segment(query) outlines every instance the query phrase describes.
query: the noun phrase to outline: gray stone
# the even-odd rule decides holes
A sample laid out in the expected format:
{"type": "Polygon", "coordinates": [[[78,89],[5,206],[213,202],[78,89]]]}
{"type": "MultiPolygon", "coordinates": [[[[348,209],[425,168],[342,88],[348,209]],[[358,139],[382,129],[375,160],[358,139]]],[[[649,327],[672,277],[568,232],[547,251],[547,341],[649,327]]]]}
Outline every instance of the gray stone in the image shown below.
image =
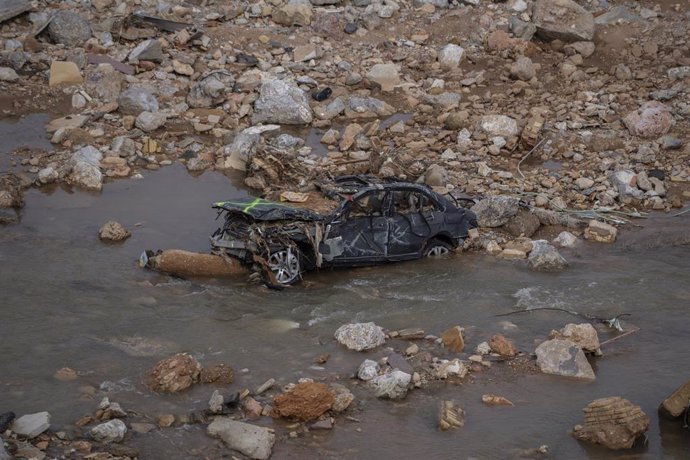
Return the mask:
{"type": "Polygon", "coordinates": [[[587,379],[595,379],[595,374],[584,353],[575,343],[569,340],[556,339],[552,339],[542,343],[536,348],[537,362],[542,372],[550,374],[587,379]]]}
{"type": "Polygon", "coordinates": [[[594,35],[594,19],[592,14],[572,0],[537,0],[534,6],[532,20],[537,28],[537,34],[544,39],[551,40],[557,39],[565,42],[582,41],[591,41],[594,35]]]}
{"type": "Polygon", "coordinates": [[[509,219],[517,214],[519,207],[519,199],[507,196],[497,196],[485,198],[471,208],[477,217],[478,223],[480,227],[499,227],[507,223],[509,219]]]}
{"type": "Polygon", "coordinates": [[[418,7],[420,7],[426,4],[429,4],[433,5],[438,8],[448,8],[449,6],[449,1],[447,0],[414,0],[414,5],[418,7]]]}
{"type": "Polygon", "coordinates": [[[4,442],[0,438],[0,460],[12,460],[12,456],[8,453],[4,446],[4,442]]]}
{"type": "Polygon", "coordinates": [[[14,82],[18,80],[19,78],[18,73],[17,75],[16,71],[11,68],[7,67],[0,67],[0,81],[10,82],[14,82]]]}
{"type": "Polygon", "coordinates": [[[117,153],[120,157],[127,158],[136,155],[136,145],[133,139],[131,139],[125,136],[116,136],[113,140],[111,144],[110,151],[117,153]]]}
{"type": "Polygon", "coordinates": [[[264,125],[262,126],[256,126],[244,129],[243,131],[236,135],[231,144],[225,146],[224,151],[225,160],[224,167],[245,171],[248,159],[253,155],[261,140],[261,134],[265,132],[281,129],[279,125],[264,125]]]}
{"type": "Polygon", "coordinates": [[[563,231],[552,241],[557,245],[561,247],[572,248],[576,246],[578,240],[576,236],[571,233],[567,231],[563,231]]]}
{"type": "Polygon", "coordinates": [[[676,150],[681,148],[683,144],[682,140],[674,136],[670,135],[665,135],[660,138],[662,148],[666,150],[676,150]]]}
{"type": "Polygon", "coordinates": [[[156,130],[164,125],[167,119],[167,114],[160,112],[153,112],[145,111],[140,113],[137,117],[135,121],[135,126],[145,132],[151,132],[156,130]]]}
{"type": "Polygon", "coordinates": [[[46,184],[55,182],[59,177],[59,173],[51,165],[38,171],[38,179],[41,184],[46,184]]]}
{"type": "Polygon", "coordinates": [[[275,434],[265,428],[233,420],[226,417],[218,417],[208,426],[207,431],[210,436],[217,437],[221,439],[231,448],[253,459],[266,460],[271,456],[273,446],[275,442],[275,434]]]}
{"type": "Polygon", "coordinates": [[[508,116],[502,115],[485,115],[480,118],[478,125],[478,129],[490,136],[512,137],[518,135],[518,125],[516,120],[508,116]]]}
{"type": "Polygon", "coordinates": [[[89,145],[81,148],[72,154],[71,161],[74,163],[83,162],[89,164],[93,166],[99,166],[102,159],[102,153],[98,149],[94,147],[89,145]]]}
{"type": "Polygon", "coordinates": [[[453,44],[448,44],[439,51],[438,56],[438,60],[442,67],[449,69],[457,68],[459,65],[464,55],[464,49],[460,46],[453,44]]]}
{"type": "Polygon", "coordinates": [[[259,97],[254,104],[254,113],[252,119],[254,123],[273,123],[294,125],[309,124],[313,118],[312,111],[309,105],[306,93],[295,85],[279,79],[275,79],[262,84],[259,97]]]}
{"type": "Polygon", "coordinates": [[[526,41],[530,41],[536,33],[537,27],[533,23],[520,20],[517,16],[511,16],[509,20],[509,27],[512,33],[517,37],[521,39],[526,41]]]}
{"type": "Polygon", "coordinates": [[[510,72],[511,76],[515,79],[526,81],[530,80],[536,76],[536,68],[531,59],[523,56],[519,58],[511,65],[510,72]]]}
{"type": "Polygon", "coordinates": [[[93,439],[98,442],[104,443],[121,442],[127,432],[127,428],[124,422],[118,419],[114,419],[107,422],[97,425],[90,430],[90,434],[93,439]]]}
{"type": "MultiPolygon", "coordinates": [[[[99,238],[104,241],[108,241],[117,242],[125,240],[131,236],[131,232],[128,230],[118,222],[114,221],[108,221],[103,225],[99,231],[99,238]]],[[[118,403],[113,403],[110,408],[112,412],[116,412],[115,411],[112,406],[116,405],[118,403]]],[[[119,407],[119,404],[116,406],[119,407]]]]}
{"type": "Polygon", "coordinates": [[[398,370],[411,375],[414,373],[414,369],[406,359],[401,355],[397,353],[391,353],[387,358],[387,362],[391,369],[398,370]]]}
{"type": "Polygon", "coordinates": [[[142,42],[133,49],[128,58],[129,62],[145,61],[162,62],[163,58],[163,54],[162,47],[159,41],[154,39],[150,39],[142,42]]]}
{"type": "Polygon", "coordinates": [[[668,77],[672,80],[680,80],[690,78],[690,66],[682,66],[669,69],[667,72],[668,77]]]}
{"type": "Polygon", "coordinates": [[[614,189],[622,196],[631,196],[641,198],[642,193],[638,188],[631,185],[632,182],[636,175],[632,170],[620,170],[611,173],[608,178],[609,181],[614,189]]]}
{"type": "Polygon", "coordinates": [[[102,180],[103,176],[98,166],[95,166],[85,162],[81,161],[73,165],[72,171],[69,177],[69,182],[89,190],[100,191],[102,188],[102,180]]]}
{"type": "Polygon", "coordinates": [[[136,116],[145,111],[156,112],[159,110],[159,104],[157,99],[152,92],[142,87],[130,87],[119,95],[117,99],[120,112],[123,114],[136,116]]]}
{"type": "Polygon", "coordinates": [[[538,217],[533,213],[525,209],[519,208],[517,214],[509,219],[507,223],[502,227],[506,232],[515,237],[523,236],[529,238],[540,228],[541,223],[538,217]]]}
{"type": "Polygon", "coordinates": [[[559,271],[568,267],[568,263],[555,247],[550,244],[545,240],[537,240],[533,242],[533,248],[528,257],[527,264],[530,269],[536,271],[559,271]]]}
{"type": "Polygon", "coordinates": [[[365,381],[369,381],[376,377],[380,369],[379,364],[375,361],[369,359],[365,359],[360,365],[357,373],[357,377],[361,380],[365,381]]]}
{"type": "Polygon", "coordinates": [[[226,94],[232,91],[235,80],[231,73],[224,71],[215,71],[205,76],[194,84],[191,88],[186,99],[188,106],[195,108],[209,108],[221,103],[225,100],[226,94]]]}
{"type": "Polygon", "coordinates": [[[398,370],[394,370],[390,372],[372,379],[369,383],[374,390],[375,395],[379,398],[395,400],[402,399],[407,395],[409,385],[411,381],[411,375],[398,370]]]}
{"type": "Polygon", "coordinates": [[[576,53],[582,55],[583,59],[589,57],[596,51],[596,46],[593,42],[589,41],[579,41],[568,44],[565,48],[567,50],[571,50],[576,53]]]}
{"type": "Polygon", "coordinates": [[[272,20],[278,24],[290,27],[291,26],[307,26],[311,24],[314,15],[312,5],[307,2],[306,4],[302,3],[298,4],[294,3],[290,3],[274,9],[272,13],[272,20]]]}
{"type": "Polygon", "coordinates": [[[92,36],[92,31],[88,21],[83,17],[77,13],[63,10],[58,12],[54,15],[47,28],[48,34],[52,40],[59,44],[62,44],[68,47],[77,47],[82,45],[92,36]]]}
{"type": "Polygon", "coordinates": [[[395,108],[383,101],[372,97],[350,97],[347,104],[349,109],[354,112],[362,114],[373,113],[380,117],[390,116],[396,112],[395,108]]]}
{"type": "Polygon", "coordinates": [[[373,349],[385,343],[385,337],[382,328],[371,322],[367,323],[355,323],[343,325],[336,330],[335,335],[335,339],[341,344],[352,350],[360,351],[373,349]]]}
{"type": "MultiPolygon", "coordinates": [[[[11,430],[20,436],[28,438],[34,438],[50,428],[50,421],[51,415],[47,412],[38,412],[40,413],[27,414],[15,420],[12,425],[11,430]]],[[[2,442],[0,438],[0,443],[2,442]]]]}
{"type": "Polygon", "coordinates": [[[600,348],[600,343],[597,332],[593,325],[589,323],[584,323],[578,324],[570,323],[559,331],[552,331],[549,338],[557,338],[571,341],[581,348],[584,351],[598,355],[602,355],[600,348]]]}
{"type": "Polygon", "coordinates": [[[301,148],[305,143],[303,139],[287,134],[282,134],[277,137],[270,142],[276,147],[280,149],[287,150],[301,148]]]}
{"type": "Polygon", "coordinates": [[[109,65],[99,65],[95,70],[91,71],[87,70],[85,77],[85,87],[88,94],[93,97],[105,103],[116,101],[122,90],[123,79],[122,74],[109,65]]]}
{"type": "Polygon", "coordinates": [[[318,117],[325,120],[329,120],[343,113],[346,109],[345,103],[343,102],[342,98],[338,97],[328,104],[325,109],[316,112],[318,117]]]}

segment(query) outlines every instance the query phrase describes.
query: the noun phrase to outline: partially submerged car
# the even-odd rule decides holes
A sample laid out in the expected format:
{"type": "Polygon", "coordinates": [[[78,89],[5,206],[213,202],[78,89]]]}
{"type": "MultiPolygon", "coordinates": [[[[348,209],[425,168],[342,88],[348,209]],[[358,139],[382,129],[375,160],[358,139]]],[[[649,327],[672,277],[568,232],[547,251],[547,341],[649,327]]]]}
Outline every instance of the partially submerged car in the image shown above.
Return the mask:
{"type": "Polygon", "coordinates": [[[224,218],[224,224],[210,237],[213,251],[239,259],[247,264],[261,267],[267,283],[279,286],[292,284],[299,280],[304,271],[327,267],[354,267],[445,255],[457,248],[468,235],[469,230],[477,226],[476,217],[471,211],[455,204],[425,185],[399,182],[375,183],[351,177],[339,182],[335,195],[341,198],[340,204],[330,213],[322,215],[307,209],[257,198],[216,202],[212,205],[224,218]]]}

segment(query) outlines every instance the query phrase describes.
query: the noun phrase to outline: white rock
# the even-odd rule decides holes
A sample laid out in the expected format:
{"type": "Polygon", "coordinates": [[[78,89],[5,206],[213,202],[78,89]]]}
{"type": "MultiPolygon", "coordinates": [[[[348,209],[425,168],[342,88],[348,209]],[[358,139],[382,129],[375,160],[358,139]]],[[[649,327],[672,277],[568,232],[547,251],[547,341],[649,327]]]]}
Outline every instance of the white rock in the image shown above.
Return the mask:
{"type": "Polygon", "coordinates": [[[372,379],[369,383],[374,390],[376,396],[380,398],[396,400],[397,399],[402,399],[406,396],[412,376],[404,372],[397,370],[395,370],[372,379]]]}
{"type": "Polygon", "coordinates": [[[127,428],[124,422],[118,419],[114,419],[96,426],[90,430],[90,435],[95,441],[103,443],[120,442],[124,439],[124,437],[127,432],[127,428]]]}
{"type": "Polygon", "coordinates": [[[137,117],[135,121],[135,126],[145,132],[151,132],[165,125],[167,118],[167,114],[160,112],[153,112],[145,111],[140,113],[137,117]]]}
{"type": "Polygon", "coordinates": [[[518,125],[516,120],[508,116],[502,115],[486,115],[481,117],[478,128],[490,136],[512,137],[518,135],[518,125]]]}
{"type": "Polygon", "coordinates": [[[343,345],[352,350],[361,351],[375,348],[385,343],[385,337],[382,328],[371,322],[367,323],[357,323],[347,324],[342,326],[336,330],[335,335],[336,340],[343,345]]]}
{"type": "Polygon", "coordinates": [[[439,51],[438,56],[438,60],[442,67],[450,69],[458,67],[464,55],[464,49],[460,46],[453,44],[448,44],[439,51]]]}
{"type": "Polygon", "coordinates": [[[6,67],[0,67],[0,81],[10,82],[14,82],[18,80],[19,78],[18,74],[12,68],[6,67]]]}
{"type": "Polygon", "coordinates": [[[379,364],[375,361],[367,359],[361,363],[358,370],[357,377],[361,380],[365,381],[369,381],[376,377],[380,369],[379,364]]]}
{"type": "Polygon", "coordinates": [[[391,62],[386,64],[377,64],[373,66],[367,74],[367,78],[381,86],[382,91],[388,92],[393,91],[394,87],[400,83],[400,78],[397,66],[391,62]]]}
{"type": "Polygon", "coordinates": [[[557,245],[561,247],[572,248],[577,244],[577,237],[571,233],[567,231],[563,231],[552,241],[557,245]]]}
{"type": "Polygon", "coordinates": [[[208,426],[207,431],[210,436],[217,437],[221,439],[232,449],[236,450],[252,459],[265,460],[271,456],[273,446],[275,442],[275,434],[266,428],[233,420],[226,417],[218,417],[208,426]]]}
{"type": "Polygon", "coordinates": [[[252,119],[253,123],[271,123],[297,125],[311,123],[313,116],[306,94],[300,88],[293,84],[279,79],[274,79],[262,84],[259,97],[254,104],[254,113],[252,119]]]}

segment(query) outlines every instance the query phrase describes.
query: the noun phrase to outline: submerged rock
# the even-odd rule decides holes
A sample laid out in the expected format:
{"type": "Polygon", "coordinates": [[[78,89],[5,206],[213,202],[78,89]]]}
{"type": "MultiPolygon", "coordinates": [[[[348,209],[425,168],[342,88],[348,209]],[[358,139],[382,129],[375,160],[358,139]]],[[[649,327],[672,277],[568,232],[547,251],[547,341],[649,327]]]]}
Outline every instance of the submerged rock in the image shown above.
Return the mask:
{"type": "Polygon", "coordinates": [[[632,447],[636,439],[641,436],[648,430],[650,422],[649,417],[636,405],[625,399],[618,397],[609,397],[594,400],[583,409],[585,416],[585,424],[574,426],[573,436],[579,440],[602,445],[613,450],[628,449],[632,447]]]}
{"type": "Polygon", "coordinates": [[[201,364],[196,359],[185,353],[180,353],[170,357],[159,361],[145,379],[146,385],[154,391],[174,393],[188,388],[194,383],[198,382],[202,368],[201,364]]]}
{"type": "Polygon", "coordinates": [[[552,339],[542,343],[536,348],[537,362],[542,372],[549,374],[595,380],[595,375],[583,351],[573,342],[569,340],[556,339],[552,339]]]}
{"type": "Polygon", "coordinates": [[[500,334],[495,334],[490,338],[489,344],[491,351],[498,354],[503,357],[513,357],[517,356],[518,352],[514,344],[510,341],[500,334]]]}
{"type": "Polygon", "coordinates": [[[595,220],[590,220],[588,227],[585,230],[585,237],[590,240],[597,241],[595,242],[611,243],[615,241],[617,236],[617,228],[609,224],[595,220]]]}
{"type": "Polygon", "coordinates": [[[341,344],[352,350],[361,351],[373,349],[385,343],[385,337],[382,328],[371,322],[367,323],[355,323],[343,325],[335,331],[335,339],[341,344]]]}
{"type": "Polygon", "coordinates": [[[226,417],[218,417],[207,427],[207,433],[211,436],[220,438],[229,447],[243,454],[252,459],[265,460],[271,456],[273,446],[275,442],[275,434],[266,428],[253,425],[233,420],[226,417]]]}
{"type": "Polygon", "coordinates": [[[463,409],[455,404],[454,401],[443,401],[440,403],[439,414],[439,420],[438,424],[439,430],[444,431],[450,429],[464,426],[464,421],[465,413],[463,409]]]}
{"type": "Polygon", "coordinates": [[[304,382],[296,385],[293,389],[274,398],[274,407],[277,414],[282,417],[304,421],[309,421],[317,419],[332,407],[335,402],[335,393],[325,384],[314,382],[304,382]]]}
{"type": "Polygon", "coordinates": [[[24,206],[23,192],[21,186],[21,181],[19,177],[12,173],[8,173],[4,174],[0,174],[0,208],[20,208],[24,206]]]}
{"type": "Polygon", "coordinates": [[[447,330],[442,333],[441,337],[444,347],[448,349],[452,352],[457,353],[461,352],[464,348],[464,339],[462,333],[462,328],[459,326],[455,326],[447,330]]]}

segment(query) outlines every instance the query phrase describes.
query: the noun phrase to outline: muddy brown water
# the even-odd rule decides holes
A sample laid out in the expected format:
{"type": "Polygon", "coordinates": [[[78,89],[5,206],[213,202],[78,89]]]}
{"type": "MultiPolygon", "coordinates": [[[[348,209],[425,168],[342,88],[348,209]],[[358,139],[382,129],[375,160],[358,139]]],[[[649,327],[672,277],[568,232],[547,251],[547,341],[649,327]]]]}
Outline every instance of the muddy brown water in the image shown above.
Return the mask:
{"type": "MultiPolygon", "coordinates": [[[[581,409],[594,398],[619,395],[639,404],[652,420],[647,445],[633,449],[631,459],[684,458],[690,457],[690,431],[658,419],[656,409],[660,401],[690,377],[690,247],[656,244],[652,250],[644,245],[655,226],[686,234],[690,220],[683,217],[641,223],[649,228],[629,233],[618,246],[582,245],[579,249],[563,252],[573,265],[562,274],[533,274],[523,265],[476,254],[462,254],[446,260],[409,262],[390,266],[308,274],[300,286],[278,293],[241,280],[181,280],[138,269],[136,259],[143,249],[176,248],[204,251],[216,224],[210,202],[245,195],[238,181],[214,172],[192,177],[179,165],[144,174],[144,179],[109,182],[100,195],[59,188],[28,191],[19,224],[0,228],[0,412],[11,410],[19,414],[48,410],[52,415],[52,429],[73,431],[75,419],[94,412],[103,395],[145,418],[205,408],[215,385],[200,385],[178,395],[159,395],[146,390],[141,377],[158,360],[176,352],[189,352],[205,364],[228,363],[236,370],[236,381],[222,392],[253,389],[272,376],[282,385],[304,377],[342,382],[353,390],[357,398],[349,412],[359,423],[339,417],[333,432],[314,432],[289,440],[285,423],[265,418],[258,423],[275,427],[279,436],[273,458],[516,458],[522,450],[548,445],[551,459],[621,458],[619,454],[577,443],[568,432],[584,418],[581,409]],[[333,341],[334,329],[349,321],[373,321],[389,330],[416,326],[436,335],[456,323],[465,327],[468,350],[498,331],[515,341],[521,350],[529,351],[552,330],[576,319],[564,313],[543,311],[500,317],[494,315],[521,309],[555,306],[607,318],[625,312],[633,314],[625,326],[638,325],[641,331],[604,347],[604,356],[594,361],[597,380],[587,383],[545,375],[521,375],[498,371],[500,364],[460,385],[441,382],[411,393],[403,402],[380,401],[350,377],[364,358],[377,359],[387,355],[385,348],[366,353],[348,352],[333,341]],[[437,404],[444,399],[455,399],[466,411],[466,425],[460,429],[442,434],[436,430],[437,404]],[[133,236],[122,244],[105,245],[96,238],[100,225],[114,218],[132,230],[133,236]],[[515,407],[486,407],[480,402],[483,393],[501,394],[515,403],[515,407]],[[52,374],[66,365],[81,374],[77,380],[60,383],[52,374]],[[331,356],[324,366],[314,365],[314,357],[327,353],[331,356]]],[[[214,455],[219,444],[205,435],[203,425],[190,425],[144,434],[131,433],[128,443],[140,449],[143,458],[188,459],[214,455]]],[[[389,345],[403,350],[408,342],[392,341],[389,345]]],[[[602,330],[602,340],[613,335],[602,330]]]]}

